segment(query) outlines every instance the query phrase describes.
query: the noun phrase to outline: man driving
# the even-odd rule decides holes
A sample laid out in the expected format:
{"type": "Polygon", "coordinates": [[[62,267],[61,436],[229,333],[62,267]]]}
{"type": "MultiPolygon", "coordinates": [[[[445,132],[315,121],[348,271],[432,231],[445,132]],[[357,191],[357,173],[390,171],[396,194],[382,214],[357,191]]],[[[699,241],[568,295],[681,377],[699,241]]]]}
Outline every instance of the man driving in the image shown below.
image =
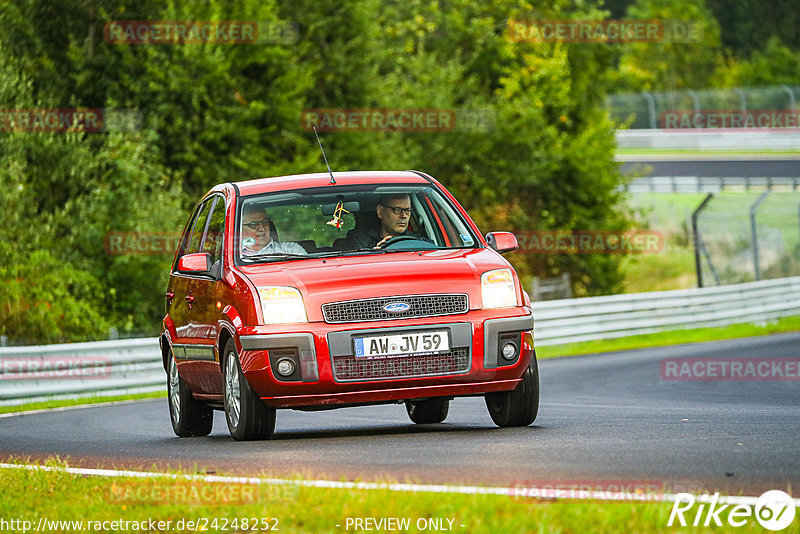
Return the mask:
{"type": "Polygon", "coordinates": [[[376,209],[378,223],[377,227],[352,230],[348,236],[348,248],[355,249],[378,248],[392,238],[404,235],[409,235],[424,241],[430,241],[407,231],[411,214],[411,201],[408,194],[402,193],[382,195],[376,209]]]}
{"type": "Polygon", "coordinates": [[[241,234],[242,256],[249,256],[267,254],[287,254],[308,255],[307,251],[300,245],[294,242],[280,242],[272,238],[271,231],[272,226],[270,217],[266,214],[264,208],[250,202],[242,207],[242,230],[241,234]]]}

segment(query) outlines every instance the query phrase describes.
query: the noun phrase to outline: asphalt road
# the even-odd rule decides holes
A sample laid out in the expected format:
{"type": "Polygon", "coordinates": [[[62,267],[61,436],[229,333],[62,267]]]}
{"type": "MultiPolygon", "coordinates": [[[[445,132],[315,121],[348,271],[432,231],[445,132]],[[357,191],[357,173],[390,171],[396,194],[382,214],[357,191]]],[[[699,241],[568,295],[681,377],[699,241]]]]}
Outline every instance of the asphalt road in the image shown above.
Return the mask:
{"type": "Polygon", "coordinates": [[[298,473],[308,477],[447,483],[474,483],[502,486],[523,482],[531,483],[624,481],[657,483],[676,489],[739,491],[756,495],[765,490],[800,486],[800,381],[678,382],[661,379],[659,363],[666,357],[800,357],[800,333],[783,335],[540,361],[541,402],[538,420],[530,428],[498,429],[491,423],[482,398],[456,399],[444,424],[417,426],[410,423],[402,406],[359,407],[323,412],[279,411],[275,439],[259,442],[234,442],[228,435],[223,415],[216,411],[213,434],[206,438],[176,438],[171,431],[166,399],[5,418],[0,419],[0,458],[40,458],[58,455],[76,466],[113,468],[192,467],[208,472],[280,476],[298,473]]]}
{"type": "Polygon", "coordinates": [[[723,157],[705,156],[677,155],[669,157],[657,157],[647,156],[633,157],[619,156],[625,162],[622,166],[623,173],[630,172],[647,167],[653,169],[646,176],[687,176],[710,177],[796,177],[800,176],[800,162],[797,158],[779,157],[762,158],[751,156],[733,157],[729,155],[723,157]]]}

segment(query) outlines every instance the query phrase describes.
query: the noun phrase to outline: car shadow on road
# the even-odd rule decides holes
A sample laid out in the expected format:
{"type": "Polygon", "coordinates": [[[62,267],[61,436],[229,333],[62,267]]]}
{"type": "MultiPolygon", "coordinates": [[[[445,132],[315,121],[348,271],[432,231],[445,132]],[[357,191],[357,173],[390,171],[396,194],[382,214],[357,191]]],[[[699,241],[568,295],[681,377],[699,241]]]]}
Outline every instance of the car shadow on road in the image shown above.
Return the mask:
{"type": "MultiPolygon", "coordinates": [[[[329,440],[333,438],[355,438],[393,436],[438,436],[447,435],[448,439],[462,435],[469,438],[486,437],[496,438],[505,433],[513,433],[517,435],[522,432],[528,432],[532,434],[543,431],[544,427],[536,426],[509,428],[500,428],[489,425],[484,426],[441,423],[439,424],[406,424],[329,429],[285,430],[276,430],[272,437],[261,442],[281,442],[303,440],[329,440]]],[[[226,432],[212,434],[207,439],[215,441],[232,439],[226,432]]]]}

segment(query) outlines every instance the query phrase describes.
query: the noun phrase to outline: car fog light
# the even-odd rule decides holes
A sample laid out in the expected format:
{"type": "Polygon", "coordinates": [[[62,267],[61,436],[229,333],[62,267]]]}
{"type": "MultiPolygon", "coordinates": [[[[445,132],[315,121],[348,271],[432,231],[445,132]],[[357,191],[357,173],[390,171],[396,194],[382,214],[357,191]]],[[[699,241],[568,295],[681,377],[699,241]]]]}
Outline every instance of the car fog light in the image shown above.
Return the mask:
{"type": "Polygon", "coordinates": [[[516,346],[512,343],[508,342],[503,345],[502,350],[502,355],[505,359],[510,360],[514,358],[516,354],[516,346]]]}
{"type": "Polygon", "coordinates": [[[277,366],[277,372],[282,376],[287,377],[293,374],[295,369],[295,365],[293,361],[285,358],[278,361],[277,366]]]}

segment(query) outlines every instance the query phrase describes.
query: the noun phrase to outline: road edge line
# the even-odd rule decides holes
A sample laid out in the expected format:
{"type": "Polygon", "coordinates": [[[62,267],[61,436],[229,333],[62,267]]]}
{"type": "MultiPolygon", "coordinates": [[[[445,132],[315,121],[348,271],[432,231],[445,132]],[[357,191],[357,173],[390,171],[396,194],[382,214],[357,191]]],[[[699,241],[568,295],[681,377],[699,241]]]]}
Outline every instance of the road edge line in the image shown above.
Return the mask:
{"type": "MultiPolygon", "coordinates": [[[[535,498],[514,495],[513,488],[452,485],[337,481],[319,479],[313,480],[299,480],[275,478],[244,477],[213,475],[198,475],[105,469],[66,467],[0,463],[0,469],[20,469],[36,471],[59,472],[85,476],[139,478],[156,478],[181,479],[215,483],[261,485],[291,485],[314,488],[375,490],[417,493],[445,493],[506,496],[522,498],[535,498]]],[[[674,502],[679,494],[634,494],[622,492],[586,491],[587,496],[555,497],[543,497],[542,500],[592,500],[614,502],[640,502],[644,501],[659,502],[674,502]]],[[[719,496],[715,502],[722,504],[738,504],[755,505],[758,497],[752,496],[719,496]]],[[[555,492],[553,488],[526,488],[526,492],[544,495],[555,492]]],[[[704,503],[710,502],[716,496],[708,494],[695,495],[697,502],[704,503]]],[[[792,500],[800,507],[800,498],[792,500]]]]}

